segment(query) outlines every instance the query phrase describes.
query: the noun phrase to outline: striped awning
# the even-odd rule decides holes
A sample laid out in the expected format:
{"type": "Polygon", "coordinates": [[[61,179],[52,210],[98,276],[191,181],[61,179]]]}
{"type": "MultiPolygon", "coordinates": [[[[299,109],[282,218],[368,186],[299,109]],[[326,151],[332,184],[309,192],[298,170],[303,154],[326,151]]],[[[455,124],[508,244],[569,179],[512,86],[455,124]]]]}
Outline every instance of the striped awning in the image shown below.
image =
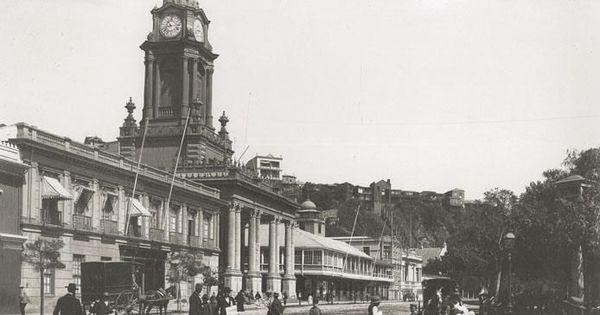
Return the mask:
{"type": "Polygon", "coordinates": [[[57,179],[51,177],[43,176],[42,181],[42,199],[70,200],[74,197],[63,187],[57,179]]]}
{"type": "Polygon", "coordinates": [[[130,199],[129,197],[131,207],[130,207],[129,211],[129,215],[133,217],[137,217],[141,216],[152,217],[152,214],[143,206],[139,200],[130,197],[130,199]]]}

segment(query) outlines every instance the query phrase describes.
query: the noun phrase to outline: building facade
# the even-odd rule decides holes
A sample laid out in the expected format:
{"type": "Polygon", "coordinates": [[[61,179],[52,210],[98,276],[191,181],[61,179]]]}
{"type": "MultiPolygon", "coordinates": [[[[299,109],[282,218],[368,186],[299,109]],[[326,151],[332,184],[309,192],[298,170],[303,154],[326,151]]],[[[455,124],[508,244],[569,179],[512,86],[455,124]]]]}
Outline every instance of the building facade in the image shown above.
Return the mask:
{"type": "MultiPolygon", "coordinates": [[[[228,204],[219,223],[220,250],[224,253],[218,259],[224,286],[231,288],[234,292],[244,289],[258,291],[262,288],[276,292],[286,291],[295,293],[295,279],[293,269],[294,253],[291,233],[298,204],[280,194],[267,180],[276,177],[281,180],[280,174],[269,173],[266,177],[267,169],[259,162],[256,169],[234,162],[232,158],[233,153],[227,126],[229,119],[224,113],[219,117],[220,128],[217,132],[213,124],[212,81],[214,70],[214,61],[217,57],[209,41],[209,20],[196,1],[180,0],[164,0],[162,6],[152,10],[153,28],[141,47],[145,54],[145,85],[143,118],[138,126],[133,116],[135,105],[130,101],[126,106],[128,114],[121,129],[117,144],[108,147],[125,157],[141,157],[142,161],[153,167],[176,173],[178,177],[218,189],[221,199],[228,204]],[[277,230],[282,226],[288,236],[279,244],[276,234],[269,233],[268,238],[271,249],[269,253],[269,274],[264,280],[260,272],[260,229],[277,230]],[[285,260],[290,267],[280,272],[277,266],[280,253],[284,253],[285,260]],[[283,252],[277,244],[285,245],[283,252]]],[[[279,172],[280,166],[273,164],[278,159],[272,158],[267,170],[279,172]]]]}
{"type": "MultiPolygon", "coordinates": [[[[38,306],[40,286],[44,288],[47,309],[55,304],[58,297],[65,293],[64,287],[71,282],[79,284],[81,277],[81,263],[92,261],[134,261],[144,264],[144,282],[139,284],[145,290],[167,288],[167,255],[176,251],[191,251],[202,257],[202,262],[216,270],[219,262],[220,212],[230,206],[221,200],[219,190],[181,178],[175,178],[171,200],[167,206],[167,201],[172,177],[169,173],[142,164],[138,170],[137,163],[120,156],[49,133],[23,123],[4,128],[3,134],[10,134],[9,142],[18,147],[26,168],[20,196],[20,224],[23,235],[29,242],[40,238],[61,239],[65,245],[60,252],[60,257],[66,268],[46,271],[41,282],[40,275],[28,264],[23,264],[19,273],[27,294],[32,298],[32,309],[38,306]]],[[[182,294],[188,294],[193,282],[181,284],[182,294]]]]}
{"type": "Polygon", "coordinates": [[[20,222],[22,207],[22,190],[24,179],[24,175],[27,165],[23,164],[21,160],[18,148],[14,145],[4,141],[0,141],[0,213],[2,217],[0,221],[0,263],[2,266],[2,275],[0,278],[0,313],[11,313],[15,314],[19,312],[19,306],[16,298],[19,293],[19,287],[22,283],[21,278],[21,257],[23,245],[27,238],[21,234],[20,222]]]}

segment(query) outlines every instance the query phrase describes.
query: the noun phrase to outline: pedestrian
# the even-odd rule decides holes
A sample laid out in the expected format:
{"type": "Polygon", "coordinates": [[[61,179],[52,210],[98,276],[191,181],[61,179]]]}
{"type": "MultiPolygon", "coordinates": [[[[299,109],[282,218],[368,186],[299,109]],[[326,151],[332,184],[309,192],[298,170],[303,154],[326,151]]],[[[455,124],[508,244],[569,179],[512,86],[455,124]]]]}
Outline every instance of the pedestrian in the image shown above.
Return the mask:
{"type": "Polygon", "coordinates": [[[314,299],[312,308],[309,311],[309,315],[322,315],[322,313],[319,307],[318,306],[319,301],[318,299],[314,299]]]}
{"type": "MultiPolygon", "coordinates": [[[[216,314],[211,314],[210,309],[209,302],[209,298],[207,294],[203,294],[201,299],[202,301],[202,303],[200,309],[200,315],[214,315],[216,314]]],[[[191,306],[191,303],[190,304],[191,306]]]]}
{"type": "Polygon", "coordinates": [[[270,304],[268,312],[269,315],[282,315],[284,311],[284,308],[279,299],[279,293],[275,292],[274,294],[273,292],[273,300],[270,304]]]}
{"type": "Polygon", "coordinates": [[[283,303],[284,306],[287,305],[287,300],[288,298],[287,291],[283,291],[282,293],[283,303]]]}
{"type": "Polygon", "coordinates": [[[18,298],[20,306],[21,315],[25,315],[25,308],[27,304],[31,303],[31,302],[27,294],[25,293],[23,284],[19,286],[20,292],[18,298]]]}
{"type": "Polygon", "coordinates": [[[53,312],[53,315],[83,315],[83,311],[82,306],[79,300],[75,296],[76,291],[77,287],[75,283],[69,283],[67,287],[67,294],[60,298],[58,300],[53,312]]]}
{"type": "Polygon", "coordinates": [[[108,292],[104,292],[100,299],[93,304],[90,310],[90,313],[93,313],[97,315],[107,315],[113,313],[108,304],[108,299],[109,295],[108,292]]]}
{"type": "Polygon", "coordinates": [[[227,308],[231,306],[235,305],[235,303],[234,299],[230,297],[231,289],[227,287],[223,289],[223,291],[219,293],[217,300],[217,307],[219,311],[219,315],[226,315],[227,313],[227,308]]]}
{"type": "Polygon", "coordinates": [[[196,283],[195,287],[195,291],[191,294],[188,301],[189,301],[189,309],[188,314],[191,315],[200,315],[202,310],[202,307],[203,303],[201,297],[202,288],[202,284],[200,283],[196,283]]]}
{"type": "Polygon", "coordinates": [[[210,313],[208,314],[213,315],[218,315],[218,313],[217,300],[216,295],[213,294],[210,298],[209,301],[208,306],[210,313]]]}
{"type": "Polygon", "coordinates": [[[302,299],[302,292],[297,292],[298,301],[299,305],[301,305],[302,299]]]}
{"type": "Polygon", "coordinates": [[[308,295],[308,300],[307,300],[309,305],[312,305],[313,301],[313,298],[311,294],[308,295]]]}
{"type": "Polygon", "coordinates": [[[381,310],[379,310],[379,306],[381,301],[379,297],[379,296],[374,295],[371,299],[371,302],[368,308],[368,315],[381,315],[383,314],[381,310]]]}
{"type": "Polygon", "coordinates": [[[244,306],[245,300],[244,293],[241,289],[236,296],[235,299],[237,307],[237,311],[240,312],[244,312],[244,306]]]}

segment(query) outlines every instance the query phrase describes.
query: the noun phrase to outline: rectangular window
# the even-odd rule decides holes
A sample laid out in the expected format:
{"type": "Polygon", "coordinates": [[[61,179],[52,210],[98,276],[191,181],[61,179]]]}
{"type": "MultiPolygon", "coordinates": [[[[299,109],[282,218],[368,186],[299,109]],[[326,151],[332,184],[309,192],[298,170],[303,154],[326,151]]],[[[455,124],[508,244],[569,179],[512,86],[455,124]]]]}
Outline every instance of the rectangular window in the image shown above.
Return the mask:
{"type": "Polygon", "coordinates": [[[111,220],[115,212],[116,209],[117,211],[118,205],[117,207],[118,201],[117,194],[116,194],[112,192],[104,192],[104,200],[102,210],[102,218],[107,220],[111,220]]]}
{"type": "Polygon", "coordinates": [[[43,282],[43,286],[44,294],[47,295],[54,295],[55,293],[54,282],[55,278],[54,271],[53,269],[46,269],[45,271],[44,269],[43,282]]]}
{"type": "Polygon", "coordinates": [[[313,252],[308,250],[305,250],[304,253],[304,263],[305,265],[309,265],[313,264],[313,252]]]}
{"type": "Polygon", "coordinates": [[[82,186],[79,186],[75,188],[75,212],[81,214],[85,213],[89,210],[91,210],[90,207],[90,201],[94,193],[94,191],[86,187],[82,186]]]}
{"type": "Polygon", "coordinates": [[[85,257],[84,255],[80,255],[74,254],[73,257],[72,270],[73,280],[77,287],[80,287],[81,283],[81,263],[85,262],[85,257]]]}
{"type": "Polygon", "coordinates": [[[172,212],[171,211],[170,218],[169,231],[172,232],[177,232],[177,214],[175,214],[172,212]]]}
{"type": "Polygon", "coordinates": [[[363,252],[368,255],[370,255],[371,251],[370,252],[370,247],[366,246],[364,247],[363,248],[363,252]]]}
{"type": "Polygon", "coordinates": [[[151,219],[151,223],[150,225],[152,228],[161,229],[160,222],[160,215],[161,211],[162,201],[158,200],[151,200],[150,203],[150,209],[149,209],[152,215],[151,219]]]}
{"type": "Polygon", "coordinates": [[[313,260],[313,264],[317,265],[321,265],[322,263],[322,251],[315,251],[314,253],[313,260]]]}
{"type": "Polygon", "coordinates": [[[108,257],[102,256],[100,260],[103,261],[112,261],[112,257],[108,257]]]}
{"type": "Polygon", "coordinates": [[[322,233],[322,225],[320,222],[318,225],[318,232],[319,234],[322,233]]]}
{"type": "Polygon", "coordinates": [[[294,258],[295,260],[295,264],[299,264],[298,265],[302,264],[302,250],[297,250],[296,249],[294,258]]]}

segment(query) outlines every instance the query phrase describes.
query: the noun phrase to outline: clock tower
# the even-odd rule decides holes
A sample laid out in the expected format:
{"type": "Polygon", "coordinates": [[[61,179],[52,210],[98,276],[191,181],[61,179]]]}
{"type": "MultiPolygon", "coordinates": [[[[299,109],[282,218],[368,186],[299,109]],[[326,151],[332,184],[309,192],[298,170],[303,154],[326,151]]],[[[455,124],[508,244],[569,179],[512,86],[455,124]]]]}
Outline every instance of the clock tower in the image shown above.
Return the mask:
{"type": "Polygon", "coordinates": [[[145,70],[143,116],[139,128],[132,128],[131,116],[126,119],[127,128],[121,128],[119,140],[119,150],[121,154],[134,159],[140,151],[142,133],[147,129],[143,161],[156,167],[172,170],[186,120],[189,114],[189,121],[182,153],[182,157],[186,163],[200,163],[230,159],[233,153],[227,132],[217,134],[213,126],[212,103],[212,81],[214,62],[218,55],[214,53],[208,39],[209,20],[196,0],[163,0],[163,5],[152,10],[153,27],[146,40],[140,47],[145,52],[145,70]]]}

